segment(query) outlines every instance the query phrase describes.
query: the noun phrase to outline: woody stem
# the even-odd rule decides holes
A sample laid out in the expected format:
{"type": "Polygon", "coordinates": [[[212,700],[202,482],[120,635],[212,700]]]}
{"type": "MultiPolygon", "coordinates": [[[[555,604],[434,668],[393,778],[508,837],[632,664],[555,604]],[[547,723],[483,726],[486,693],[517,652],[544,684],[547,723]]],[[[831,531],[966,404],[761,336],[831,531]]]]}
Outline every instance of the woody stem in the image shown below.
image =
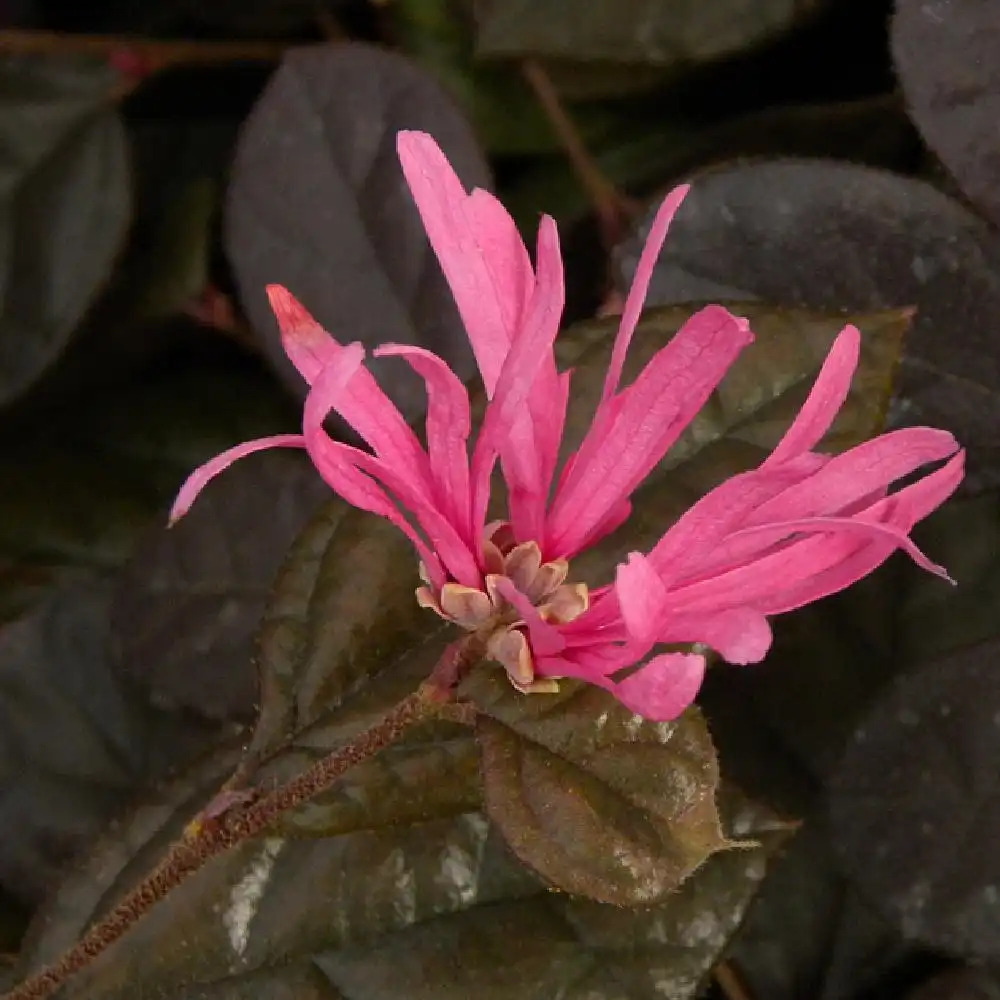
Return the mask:
{"type": "Polygon", "coordinates": [[[384,718],[286,783],[244,805],[237,804],[212,819],[197,817],[167,852],[157,866],[67,952],[3,996],[0,1000],[43,1000],[109,948],[160,901],[213,858],[269,829],[281,815],[299,806],[331,787],[345,772],[396,741],[414,724],[435,719],[446,719],[471,724],[476,712],[470,704],[454,701],[454,683],[465,669],[482,655],[481,644],[474,635],[449,646],[430,677],[417,690],[400,701],[384,718]]]}
{"type": "Polygon", "coordinates": [[[610,250],[624,237],[628,223],[638,210],[638,206],[620,192],[603,172],[587,148],[575,124],[565,108],[547,72],[536,60],[526,59],[521,65],[522,72],[564,149],[571,166],[596,213],[605,245],[610,250]]]}

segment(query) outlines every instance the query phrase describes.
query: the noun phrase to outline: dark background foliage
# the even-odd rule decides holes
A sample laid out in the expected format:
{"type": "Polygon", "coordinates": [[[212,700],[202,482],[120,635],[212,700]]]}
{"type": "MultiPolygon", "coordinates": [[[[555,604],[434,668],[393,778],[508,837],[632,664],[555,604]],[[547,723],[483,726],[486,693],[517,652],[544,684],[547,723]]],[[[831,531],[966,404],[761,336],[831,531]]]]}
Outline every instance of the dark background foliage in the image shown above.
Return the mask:
{"type": "MultiPolygon", "coordinates": [[[[714,668],[683,735],[693,747],[710,732],[720,752],[722,814],[729,835],[759,839],[756,849],[714,855],[679,892],[636,911],[546,891],[531,870],[561,872],[583,887],[604,876],[573,861],[576,845],[542,823],[512,852],[500,834],[524,828],[524,769],[560,774],[547,793],[572,815],[577,790],[625,811],[630,769],[648,767],[631,742],[566,746],[573,716],[537,720],[480,680],[493,782],[479,789],[477,748],[464,730],[423,731],[193,884],[67,996],[364,1000],[492,999],[965,1000],[1000,997],[1000,624],[1000,11],[984,0],[223,0],[2,0],[0,19],[0,984],[55,954],[152,859],[197,804],[228,775],[262,710],[252,745],[279,777],[357,730],[422,676],[441,638],[411,604],[406,544],[334,503],[302,455],[259,454],[212,484],[187,520],[167,532],[164,511],[187,471],[237,440],[294,429],[302,390],[282,356],[262,286],[283,281],[339,338],[420,343],[472,374],[461,326],[394,159],[394,132],[415,127],[435,134],[466,183],[494,189],[529,239],[543,210],[558,218],[567,255],[569,334],[561,348],[583,394],[598,383],[612,324],[585,322],[630,279],[655,197],[678,179],[694,179],[653,279],[646,346],[662,343],[694,301],[740,302],[770,351],[728,384],[712,446],[687,442],[641,496],[631,546],[771,442],[845,315],[865,329],[867,355],[837,447],[889,425],[930,423],[953,430],[970,450],[969,476],[959,496],[918,530],[918,541],[960,581],[954,592],[897,558],[850,592],[777,622],[775,651],[759,668],[714,668]]],[[[377,375],[410,416],[419,416],[422,392],[389,358],[377,375]]],[[[638,843],[657,810],[620,823],[624,843],[638,843]]]]}

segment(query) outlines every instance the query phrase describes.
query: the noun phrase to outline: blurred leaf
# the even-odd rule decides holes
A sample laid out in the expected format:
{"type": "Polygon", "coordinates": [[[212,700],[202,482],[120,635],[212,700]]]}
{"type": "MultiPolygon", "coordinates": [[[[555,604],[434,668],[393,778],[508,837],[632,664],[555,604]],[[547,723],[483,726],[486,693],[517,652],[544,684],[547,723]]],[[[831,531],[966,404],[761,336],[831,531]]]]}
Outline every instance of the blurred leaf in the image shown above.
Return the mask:
{"type": "Polygon", "coordinates": [[[935,660],[899,679],[856,729],[831,784],[832,835],[846,872],[907,937],[948,952],[995,959],[1000,953],[1000,859],[993,847],[1000,824],[1000,792],[996,762],[1000,754],[1000,692],[996,672],[1000,644],[994,639],[935,660]]]}
{"type": "MultiPolygon", "coordinates": [[[[170,13],[175,32],[177,23],[185,26],[188,32],[196,35],[205,32],[221,33],[225,37],[293,37],[297,35],[315,33],[318,17],[323,14],[335,16],[339,8],[346,6],[345,0],[213,0],[208,4],[193,0],[170,0],[170,13]]],[[[159,32],[167,33],[162,25],[159,32]]]]}
{"type": "MultiPolygon", "coordinates": [[[[873,98],[830,104],[812,104],[771,107],[713,125],[682,116],[664,118],[663,102],[618,119],[618,127],[603,131],[590,145],[595,161],[608,179],[624,190],[644,190],[684,179],[686,174],[715,161],[761,156],[823,156],[848,158],[855,162],[895,168],[911,167],[917,160],[921,144],[896,95],[880,95],[873,98]]],[[[545,211],[561,221],[575,219],[590,211],[590,204],[564,157],[546,157],[522,172],[504,191],[505,205],[526,229],[535,225],[539,213],[545,211]]]]}
{"type": "Polygon", "coordinates": [[[0,501],[0,620],[17,615],[48,583],[88,568],[111,569],[125,562],[140,531],[164,514],[169,501],[187,474],[196,466],[239,440],[287,429],[294,419],[277,387],[260,370],[229,350],[212,360],[173,359],[159,363],[156,372],[57,411],[34,415],[28,427],[13,426],[0,437],[0,473],[5,485],[0,501]]]}
{"type": "MultiPolygon", "coordinates": [[[[16,954],[28,923],[29,914],[27,909],[0,887],[0,987],[8,990],[8,974],[11,961],[9,957],[16,954]]],[[[9,985],[14,985],[12,979],[9,985]]]]}
{"type": "Polygon", "coordinates": [[[161,524],[151,529],[118,579],[112,610],[112,645],[120,670],[146,690],[154,705],[188,709],[213,719],[248,719],[253,716],[257,697],[253,639],[271,591],[274,578],[294,538],[330,491],[311,464],[301,453],[273,452],[250,456],[208,485],[189,514],[170,530],[161,524]]]}
{"type": "Polygon", "coordinates": [[[598,901],[626,907],[661,902],[712,854],[733,846],[723,835],[715,801],[719,778],[714,748],[699,711],[691,708],[676,722],[650,723],[628,711],[605,692],[591,686],[563,681],[557,695],[526,697],[513,689],[502,672],[488,663],[463,683],[461,694],[475,702],[481,712],[476,725],[481,751],[486,812],[524,863],[560,890],[598,901]]]}
{"type": "Polygon", "coordinates": [[[1000,223],[1000,197],[998,193],[996,164],[1000,155],[1000,142],[995,125],[1000,111],[1000,79],[995,72],[1000,21],[1000,13],[995,5],[968,0],[896,0],[891,32],[893,60],[911,116],[927,142],[954,177],[961,189],[994,223],[1000,223]]]}
{"type": "Polygon", "coordinates": [[[1000,979],[988,969],[972,967],[952,969],[934,976],[915,990],[907,994],[906,1000],[1000,1000],[1000,979]]]}
{"type": "Polygon", "coordinates": [[[3,233],[0,261],[3,277],[3,320],[0,324],[0,402],[21,394],[59,355],[100,288],[105,283],[124,240],[131,209],[130,176],[125,136],[120,119],[110,104],[111,71],[44,59],[4,58],[0,63],[0,145],[5,150],[0,205],[3,233]]]}
{"type": "Polygon", "coordinates": [[[553,0],[476,0],[479,53],[488,56],[520,57],[532,55],[586,62],[630,63],[672,68],[721,58],[749,49],[789,29],[796,21],[822,8],[824,0],[770,0],[767,4],[717,0],[709,4],[693,0],[680,4],[675,0],[595,0],[572,9],[553,0]]]}
{"type": "Polygon", "coordinates": [[[0,886],[26,904],[35,905],[48,893],[66,865],[142,787],[188,761],[214,736],[214,730],[153,710],[113,672],[106,648],[109,583],[95,577],[55,592],[28,617],[0,628],[0,824],[0,886]]]}
{"type": "Polygon", "coordinates": [[[118,326],[147,324],[180,311],[208,285],[213,235],[237,131],[236,116],[230,121],[217,114],[207,119],[149,114],[146,118],[137,115],[128,124],[135,157],[137,207],[135,228],[116,289],[118,326]]]}
{"type": "MultiPolygon", "coordinates": [[[[489,186],[489,172],[468,126],[436,82],[404,57],[372,47],[355,44],[299,49],[287,55],[242,129],[228,197],[226,244],[239,283],[243,304],[270,360],[300,396],[306,392],[304,384],[285,357],[265,293],[267,283],[285,284],[336,337],[372,346],[386,342],[417,343],[440,354],[462,375],[472,374],[472,356],[458,313],[426,237],[396,158],[396,132],[407,127],[433,133],[467,186],[489,186]]],[[[375,362],[372,369],[385,373],[388,391],[410,416],[423,407],[423,385],[404,364],[375,362]]]]}
{"type": "MultiPolygon", "coordinates": [[[[913,305],[917,310],[912,332],[908,335],[893,413],[894,423],[941,425],[953,431],[970,450],[970,472],[965,488],[971,492],[1000,481],[993,430],[1000,417],[1000,363],[995,332],[1000,322],[1000,245],[994,232],[956,202],[922,182],[848,164],[813,161],[773,161],[719,168],[700,177],[680,210],[652,280],[649,302],[755,298],[822,309],[868,309],[913,305]]],[[[623,281],[634,271],[640,240],[632,238],[618,252],[623,281]]]]}
{"type": "Polygon", "coordinates": [[[894,996],[899,994],[883,989],[915,958],[915,948],[906,945],[889,925],[839,872],[824,816],[813,814],[771,868],[760,892],[726,955],[738,968],[751,996],[777,1000],[798,1000],[804,996],[820,1000],[853,1000],[858,997],[894,996]]]}
{"type": "Polygon", "coordinates": [[[404,52],[437,77],[455,96],[475,127],[477,136],[491,153],[505,155],[551,152],[558,148],[558,140],[526,82],[514,67],[485,65],[475,61],[473,49],[473,20],[465,0],[395,0],[384,9],[392,35],[404,52]]]}
{"type": "Polygon", "coordinates": [[[1000,494],[992,491],[976,497],[954,499],[925,521],[914,534],[919,546],[946,563],[958,586],[954,588],[932,587],[925,574],[911,570],[901,577],[896,588],[898,609],[895,637],[897,659],[907,664],[920,663],[997,636],[1000,631],[996,614],[1000,601],[1000,494]]]}
{"type": "Polygon", "coordinates": [[[317,32],[319,16],[326,15],[336,17],[353,5],[351,0],[215,0],[211,3],[200,3],[196,0],[148,0],[140,6],[128,0],[95,0],[84,9],[73,3],[56,3],[45,6],[45,23],[49,29],[82,32],[117,33],[157,37],[214,37],[228,39],[239,37],[265,38],[312,37],[317,32]]]}

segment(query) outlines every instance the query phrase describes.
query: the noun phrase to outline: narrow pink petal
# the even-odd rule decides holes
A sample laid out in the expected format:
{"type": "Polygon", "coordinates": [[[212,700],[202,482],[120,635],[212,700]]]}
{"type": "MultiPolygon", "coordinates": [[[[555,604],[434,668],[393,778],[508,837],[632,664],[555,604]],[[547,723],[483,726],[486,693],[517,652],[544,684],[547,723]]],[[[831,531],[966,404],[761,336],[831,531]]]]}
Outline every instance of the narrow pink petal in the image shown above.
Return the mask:
{"type": "Polygon", "coordinates": [[[436,355],[419,347],[389,344],[376,349],[375,356],[402,356],[425,381],[428,397],[426,432],[431,472],[435,484],[438,504],[450,513],[450,519],[467,543],[472,545],[471,508],[467,443],[471,427],[470,401],[464,384],[443,360],[436,355]]]}
{"type": "Polygon", "coordinates": [[[508,324],[514,321],[527,297],[523,261],[527,257],[513,223],[499,203],[479,195],[473,203],[447,159],[432,137],[422,132],[402,131],[397,135],[397,149],[402,169],[467,331],[488,395],[492,394],[513,334],[508,324]]]}
{"type": "MultiPolygon", "coordinates": [[[[540,386],[537,380],[533,391],[528,399],[536,434],[536,441],[541,469],[541,479],[547,499],[554,477],[565,427],[572,374],[571,370],[559,373],[555,371],[554,358],[551,358],[551,369],[556,378],[549,380],[549,387],[540,386]]],[[[543,374],[548,366],[547,362],[543,362],[543,374]]]]}
{"type": "MultiPolygon", "coordinates": [[[[330,368],[323,371],[316,380],[304,403],[304,431],[307,447],[319,467],[319,460],[315,455],[322,453],[328,463],[336,464],[340,485],[336,485],[328,477],[328,482],[350,502],[358,506],[364,506],[357,497],[361,486],[356,480],[356,471],[351,481],[352,496],[343,492],[348,465],[378,479],[417,518],[432,547],[455,580],[470,586],[478,585],[481,579],[477,561],[467,542],[448,516],[448,511],[437,506],[426,481],[404,466],[330,440],[322,426],[331,408],[340,410],[334,369],[330,368]]],[[[383,508],[374,512],[390,517],[383,508]]],[[[343,392],[351,391],[348,385],[343,392]]]]}
{"type": "Polygon", "coordinates": [[[496,589],[518,612],[528,629],[532,650],[535,656],[552,656],[561,653],[566,644],[556,627],[542,619],[537,609],[526,596],[519,591],[512,581],[505,577],[496,580],[496,589]]]}
{"type": "MultiPolygon", "coordinates": [[[[846,588],[875,569],[895,551],[895,546],[889,543],[873,542],[856,546],[852,553],[823,568],[817,567],[818,559],[812,559],[814,571],[800,581],[786,580],[785,585],[757,604],[765,614],[775,614],[793,610],[846,588]]],[[[895,500],[898,511],[905,513],[906,519],[899,527],[910,527],[921,520],[947,500],[956,490],[964,475],[964,452],[960,452],[943,467],[879,503],[890,504],[895,500]]],[[[815,544],[822,539],[813,538],[799,544],[815,544]]]]}
{"type": "MultiPolygon", "coordinates": [[[[905,510],[908,516],[908,528],[922,520],[939,507],[958,489],[964,477],[966,452],[962,449],[950,458],[944,465],[878,502],[887,505],[895,501],[897,505],[905,502],[905,510]]],[[[873,511],[877,508],[878,504],[874,504],[873,511]]]]}
{"type": "MultiPolygon", "coordinates": [[[[523,321],[534,288],[535,276],[530,256],[514,221],[501,202],[491,193],[482,189],[474,189],[466,201],[466,210],[477,243],[480,247],[485,265],[498,292],[498,299],[505,329],[510,342],[523,321]]],[[[498,367],[492,382],[500,375],[498,367]]]]}
{"type": "Polygon", "coordinates": [[[623,500],[609,509],[601,520],[595,524],[591,530],[578,541],[577,551],[584,551],[611,534],[628,521],[632,511],[632,503],[628,500],[623,500]]]}
{"type": "Polygon", "coordinates": [[[197,497],[209,482],[238,460],[250,454],[276,447],[305,447],[305,440],[301,434],[281,434],[245,442],[227,450],[211,459],[195,470],[185,481],[178,492],[169,514],[168,523],[171,526],[187,514],[197,497]]]}
{"type": "Polygon", "coordinates": [[[620,500],[626,499],[659,461],[704,404],[742,349],[753,340],[747,323],[719,306],[708,306],[691,318],[667,345],[658,352],[631,386],[613,400],[616,409],[613,420],[602,419],[600,411],[574,459],[571,473],[563,481],[555,497],[549,517],[545,549],[547,554],[569,557],[579,551],[581,542],[620,500]]]}
{"type": "Polygon", "coordinates": [[[755,609],[742,606],[704,614],[667,613],[657,639],[660,643],[702,643],[717,651],[726,661],[736,664],[744,664],[760,662],[769,650],[773,639],[771,628],[764,614],[755,609]]]}
{"type": "Polygon", "coordinates": [[[609,676],[628,666],[633,665],[635,661],[621,656],[621,647],[610,644],[602,644],[551,656],[536,656],[534,665],[536,676],[551,678],[575,678],[611,691],[616,684],[609,676]]]}
{"type": "Polygon", "coordinates": [[[544,361],[527,400],[527,408],[519,412],[507,438],[500,448],[505,480],[508,485],[508,504],[510,521],[518,541],[542,540],[544,535],[545,515],[558,458],[568,404],[570,372],[557,374],[553,358],[544,361]]]}
{"type": "Polygon", "coordinates": [[[739,528],[756,508],[790,486],[814,473],[826,461],[821,456],[807,455],[769,470],[755,469],[733,476],[703,496],[678,519],[647,555],[657,574],[670,583],[683,578],[696,566],[698,573],[707,561],[718,556],[718,548],[733,532],[739,528]]]}
{"type": "Polygon", "coordinates": [[[703,655],[672,653],[654,657],[625,679],[608,688],[625,707],[647,719],[654,721],[668,721],[676,718],[692,704],[703,682],[706,664],[703,655]]]}
{"type": "Polygon", "coordinates": [[[786,461],[812,449],[826,434],[847,398],[852,380],[860,359],[860,333],[856,327],[848,325],[839,334],[826,358],[812,390],[789,429],[761,467],[770,467],[786,461]]]}
{"type": "Polygon", "coordinates": [[[651,646],[664,626],[663,614],[668,602],[668,592],[647,559],[638,552],[631,552],[625,563],[617,566],[615,587],[622,617],[630,635],[639,643],[651,646]]]}
{"type": "MultiPolygon", "coordinates": [[[[430,492],[430,474],[427,459],[416,436],[398,409],[380,387],[370,372],[361,366],[344,390],[335,392],[336,404],[327,409],[334,409],[383,460],[396,466],[426,493],[430,492]]],[[[282,332],[283,344],[288,355],[310,386],[349,348],[341,345],[322,328],[293,296],[280,286],[268,286],[268,293],[282,332]]]]}
{"type": "Polygon", "coordinates": [[[655,216],[641,253],[624,308],[606,376],[602,397],[606,401],[617,392],[627,352],[644,304],[656,262],[673,218],[690,189],[690,185],[685,184],[673,189],[664,199],[655,216]]]}
{"type": "MultiPolygon", "coordinates": [[[[498,455],[503,452],[512,434],[525,429],[524,439],[517,442],[519,447],[538,449],[537,440],[521,421],[527,399],[534,386],[539,369],[551,359],[552,346],[558,331],[564,303],[563,271],[557,230],[553,219],[543,215],[538,232],[536,284],[523,326],[504,361],[493,398],[488,403],[472,459],[473,527],[476,531],[484,524],[489,492],[489,480],[498,455]]],[[[513,483],[513,487],[530,493],[538,488],[527,472],[524,480],[513,483]]],[[[537,468],[538,455],[534,452],[526,457],[523,469],[537,468]]]]}
{"type": "Polygon", "coordinates": [[[283,347],[289,359],[309,385],[328,364],[332,363],[343,348],[308,312],[288,290],[281,285],[271,284],[265,288],[280,330],[283,347]]]}
{"type": "MultiPolygon", "coordinates": [[[[671,604],[688,612],[708,611],[746,604],[768,615],[798,607],[849,586],[884,562],[898,547],[898,540],[888,534],[859,529],[808,536],[724,572],[671,590],[671,604]]],[[[964,453],[960,452],[943,466],[914,483],[876,503],[864,513],[867,520],[887,518],[888,526],[903,533],[942,503],[956,490],[963,476],[964,453]]]]}
{"type": "Polygon", "coordinates": [[[615,587],[622,616],[629,632],[638,644],[671,643],[703,643],[718,651],[728,662],[739,663],[758,662],[766,654],[772,640],[770,627],[762,614],[748,607],[739,607],[707,613],[679,613],[672,608],[670,594],[648,559],[637,553],[631,553],[626,563],[618,566],[615,587]]]}
{"type": "Polygon", "coordinates": [[[883,434],[830,459],[816,474],[792,486],[758,508],[749,519],[748,524],[759,524],[822,514],[837,514],[846,506],[912,472],[925,464],[947,458],[958,450],[958,444],[949,432],[925,427],[909,427],[883,434]]]}
{"type": "Polygon", "coordinates": [[[320,474],[334,492],[355,507],[383,517],[404,533],[414,546],[427,571],[432,586],[438,590],[448,581],[448,575],[437,554],[418,533],[383,489],[357,466],[359,457],[371,458],[355,448],[332,440],[323,428],[311,431],[308,447],[310,456],[320,474]]]}
{"type": "Polygon", "coordinates": [[[832,517],[812,517],[749,527],[741,530],[737,536],[752,535],[777,542],[797,534],[848,534],[871,541],[880,541],[902,550],[922,569],[950,581],[946,570],[942,566],[932,563],[904,531],[891,525],[867,520],[860,515],[852,518],[832,517]]]}

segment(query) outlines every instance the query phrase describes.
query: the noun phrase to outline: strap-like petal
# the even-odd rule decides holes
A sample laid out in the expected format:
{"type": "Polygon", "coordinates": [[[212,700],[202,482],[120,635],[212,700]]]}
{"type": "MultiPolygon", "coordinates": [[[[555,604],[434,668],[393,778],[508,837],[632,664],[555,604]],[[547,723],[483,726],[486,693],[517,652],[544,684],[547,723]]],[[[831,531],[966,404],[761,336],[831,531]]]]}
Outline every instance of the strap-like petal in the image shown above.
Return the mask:
{"type": "Polygon", "coordinates": [[[604,385],[602,400],[607,401],[617,392],[629,345],[641,314],[655,266],[673,218],[690,189],[690,185],[685,184],[675,188],[665,197],[654,218],[643,247],[623,310],[604,385]]]}
{"type": "Polygon", "coordinates": [[[860,358],[860,333],[854,326],[848,325],[839,334],[825,360],[813,388],[789,429],[764,463],[763,468],[772,467],[809,451],[819,442],[829,429],[847,398],[852,380],[860,358]]]}
{"type": "Polygon", "coordinates": [[[169,513],[168,523],[172,525],[182,518],[189,510],[199,495],[208,483],[234,463],[247,455],[277,447],[290,447],[305,448],[305,440],[301,434],[281,434],[245,442],[225,451],[206,462],[189,475],[179,490],[169,513]]]}
{"type": "Polygon", "coordinates": [[[468,334],[488,395],[492,395],[517,323],[531,292],[530,261],[513,221],[497,200],[485,192],[469,194],[433,138],[423,133],[402,130],[397,137],[397,148],[403,172],[468,334]]]}
{"type": "MultiPolygon", "coordinates": [[[[538,232],[536,284],[523,326],[512,344],[497,381],[495,394],[487,405],[481,429],[473,453],[472,466],[473,528],[481,528],[484,523],[489,492],[489,481],[498,455],[503,454],[512,438],[517,446],[536,450],[539,444],[531,426],[523,422],[528,398],[534,387],[539,370],[551,359],[553,343],[558,332],[564,301],[563,269],[557,230],[553,219],[543,215],[538,232]]],[[[528,472],[523,483],[515,481],[514,486],[529,491],[538,488],[528,472]]],[[[534,450],[525,460],[527,470],[538,467],[538,454],[534,450]]]]}
{"type": "Polygon", "coordinates": [[[882,434],[832,458],[816,473],[793,484],[757,508],[747,521],[748,525],[769,523],[811,516],[837,515],[860,498],[882,489],[926,464],[950,457],[959,449],[958,443],[949,432],[925,427],[908,427],[882,434]]]}
{"type": "Polygon", "coordinates": [[[661,459],[709,397],[741,350],[753,340],[747,323],[719,306],[708,306],[690,318],[672,340],[656,354],[633,384],[613,400],[614,416],[607,420],[600,411],[573,461],[572,468],[559,487],[550,512],[544,549],[547,558],[570,557],[579,551],[582,541],[612,508],[628,497],[661,459]]]}
{"type": "Polygon", "coordinates": [[[438,507],[447,512],[458,532],[470,547],[478,547],[479,540],[474,538],[471,523],[471,500],[469,486],[469,461],[467,443],[471,427],[470,401],[464,384],[442,359],[421,347],[389,344],[376,349],[375,356],[402,356],[425,381],[428,399],[426,430],[428,453],[438,507]]]}

